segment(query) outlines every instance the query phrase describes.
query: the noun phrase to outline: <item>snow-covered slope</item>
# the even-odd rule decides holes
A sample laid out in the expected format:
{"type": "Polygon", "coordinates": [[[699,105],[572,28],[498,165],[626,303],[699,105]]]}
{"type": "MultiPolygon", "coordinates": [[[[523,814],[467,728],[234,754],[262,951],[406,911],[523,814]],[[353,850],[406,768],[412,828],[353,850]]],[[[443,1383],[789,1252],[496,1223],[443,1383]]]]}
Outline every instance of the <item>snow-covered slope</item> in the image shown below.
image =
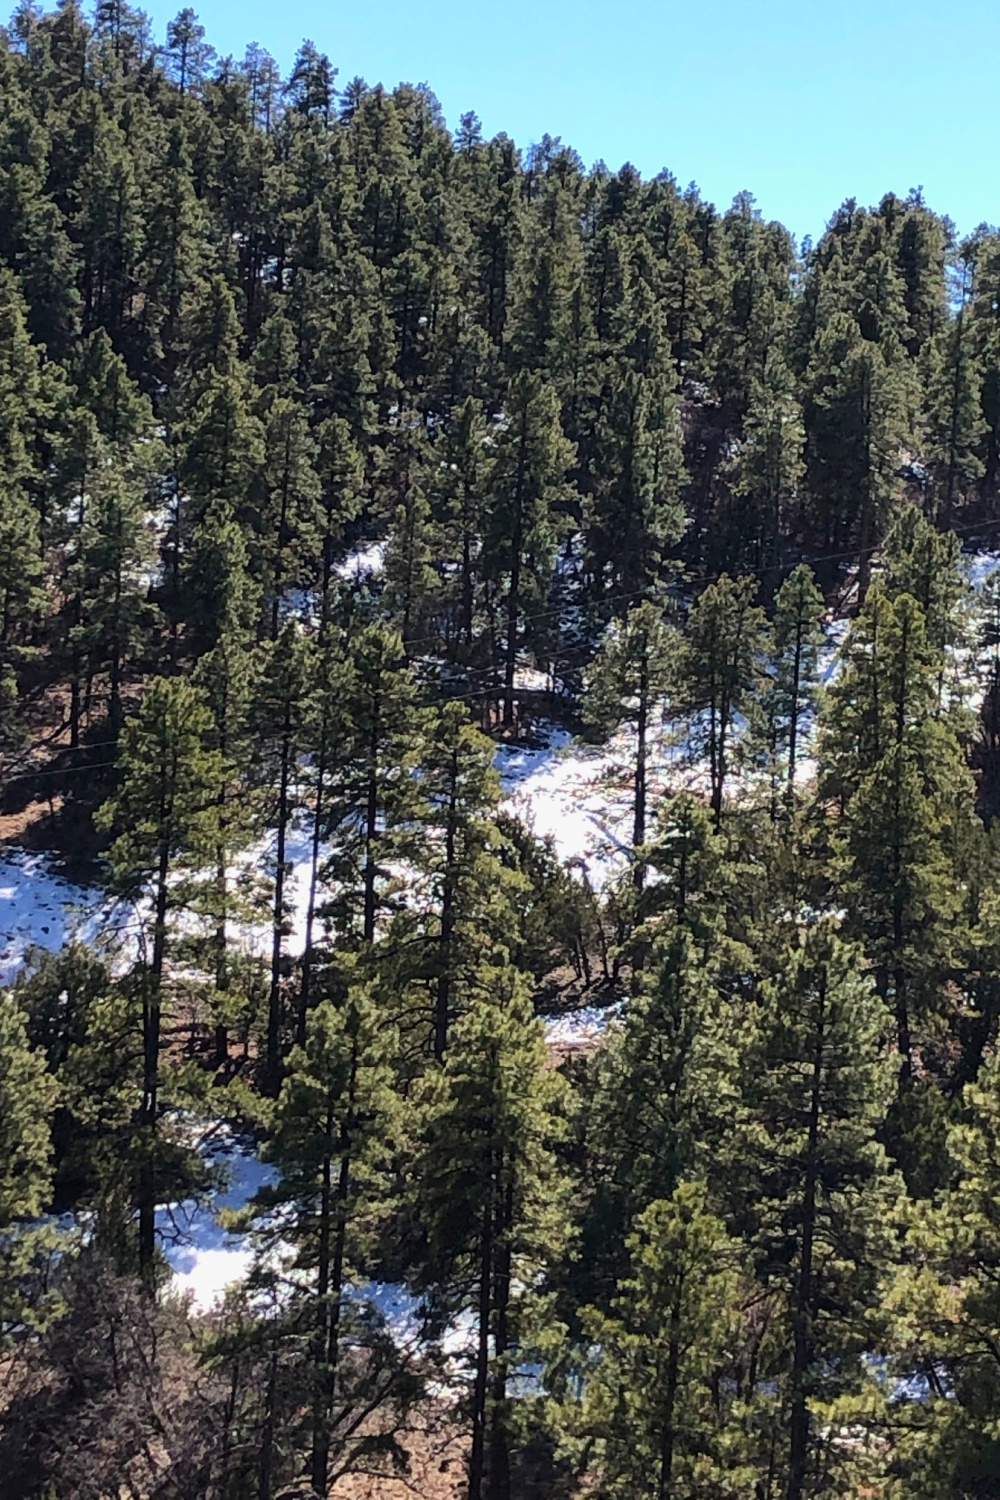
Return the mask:
{"type": "Polygon", "coordinates": [[[96,889],[73,884],[59,873],[53,861],[44,854],[12,850],[8,852],[0,851],[0,983],[10,983],[22,965],[28,948],[35,947],[56,951],[74,938],[91,944],[99,933],[104,902],[96,889]]]}

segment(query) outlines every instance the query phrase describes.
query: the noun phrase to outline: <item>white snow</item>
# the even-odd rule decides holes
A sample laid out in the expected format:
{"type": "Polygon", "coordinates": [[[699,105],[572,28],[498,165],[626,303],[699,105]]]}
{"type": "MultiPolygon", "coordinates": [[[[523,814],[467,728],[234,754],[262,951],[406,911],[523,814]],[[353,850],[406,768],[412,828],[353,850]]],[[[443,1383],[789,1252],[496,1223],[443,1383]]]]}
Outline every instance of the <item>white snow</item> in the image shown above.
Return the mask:
{"type": "Polygon", "coordinates": [[[94,942],[100,927],[104,902],[99,890],[72,883],[58,873],[52,861],[46,855],[13,850],[0,855],[0,983],[10,984],[22,965],[27,951],[33,947],[56,951],[75,938],[86,943],[94,942]]]}
{"type": "Polygon", "coordinates": [[[262,1163],[250,1147],[240,1143],[226,1130],[217,1130],[204,1150],[206,1157],[227,1169],[228,1185],[203,1203],[188,1201],[158,1210],[157,1227],[163,1251],[173,1270],[172,1290],[191,1294],[194,1310],[206,1311],[219,1301],[227,1287],[246,1276],[253,1256],[246,1237],[226,1231],[219,1222],[218,1212],[243,1208],[260,1188],[276,1181],[276,1170],[262,1163]]]}
{"type": "Polygon", "coordinates": [[[621,1001],[608,1007],[582,1007],[558,1016],[548,1018],[545,1023],[546,1037],[549,1045],[567,1048],[586,1047],[601,1037],[607,1029],[609,1021],[621,1013],[621,1001]]]}
{"type": "Polygon", "coordinates": [[[387,545],[383,542],[362,542],[337,566],[335,571],[340,578],[346,581],[360,581],[368,577],[376,577],[382,573],[387,545]]]}
{"type": "Polygon", "coordinates": [[[820,650],[817,663],[819,680],[822,685],[827,686],[834,680],[839,668],[839,653],[848,632],[850,623],[846,617],[830,617],[826,623],[826,637],[824,645],[820,650]]]}
{"type": "Polygon", "coordinates": [[[979,589],[1000,565],[1000,553],[986,550],[967,555],[965,560],[968,568],[968,575],[973,588],[979,589]]]}
{"type": "MultiPolygon", "coordinates": [[[[632,815],[631,782],[634,751],[634,725],[622,725],[604,746],[595,746],[573,739],[568,733],[552,725],[538,725],[543,741],[537,748],[499,745],[496,758],[507,811],[519,816],[538,838],[551,838],[559,859],[584,871],[593,889],[599,890],[629,863],[632,815]]],[[[652,727],[648,740],[648,782],[651,808],[655,807],[657,797],[667,790],[705,785],[705,768],[692,760],[688,745],[680,740],[673,726],[664,724],[652,727]]]]}

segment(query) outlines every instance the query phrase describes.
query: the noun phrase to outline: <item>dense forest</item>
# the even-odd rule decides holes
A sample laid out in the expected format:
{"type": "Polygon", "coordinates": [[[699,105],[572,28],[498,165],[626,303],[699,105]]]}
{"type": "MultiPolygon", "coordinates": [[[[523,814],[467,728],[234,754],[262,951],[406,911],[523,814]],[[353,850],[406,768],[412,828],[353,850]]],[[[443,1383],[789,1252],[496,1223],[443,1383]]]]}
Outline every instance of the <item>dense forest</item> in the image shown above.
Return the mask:
{"type": "Polygon", "coordinates": [[[262,48],[219,59],[190,9],[159,39],[123,0],[43,11],[26,0],[0,40],[0,856],[24,878],[58,867],[90,895],[90,926],[13,956],[0,989],[0,1488],[6,1500],[572,1500],[987,1500],[1000,1495],[1000,576],[989,548],[1000,521],[1000,233],[984,226],[965,239],[915,191],[837,209],[819,243],[800,246],[743,193],[723,213],[672,178],[585,164],[556,138],[522,149],[465,115],[451,132],[430,89],[349,81],[308,41],[287,78],[262,48]],[[557,765],[561,745],[603,767],[611,840],[604,863],[568,857],[512,804],[503,776],[521,756],[557,765]],[[241,1246],[243,1275],[206,1306],[182,1291],[170,1253],[180,1205],[221,1202],[235,1162],[257,1173],[218,1220],[218,1241],[241,1246]],[[586,1037],[559,1025],[586,1008],[586,1037]]]}

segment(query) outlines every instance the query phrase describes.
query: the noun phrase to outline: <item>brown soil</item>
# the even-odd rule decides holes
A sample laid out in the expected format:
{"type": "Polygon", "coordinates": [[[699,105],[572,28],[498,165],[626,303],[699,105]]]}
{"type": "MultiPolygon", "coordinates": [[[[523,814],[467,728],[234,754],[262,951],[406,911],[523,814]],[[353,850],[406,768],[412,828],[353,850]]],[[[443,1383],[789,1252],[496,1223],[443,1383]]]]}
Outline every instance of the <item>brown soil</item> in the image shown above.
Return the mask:
{"type": "Polygon", "coordinates": [[[16,812],[0,813],[0,844],[9,843],[25,848],[48,848],[51,843],[51,829],[48,825],[59,813],[63,805],[62,794],[55,794],[51,800],[34,800],[16,812]]]}
{"type": "Polygon", "coordinates": [[[413,1418],[413,1425],[402,1441],[409,1459],[409,1472],[404,1475],[346,1475],[336,1483],[330,1493],[330,1500],[414,1500],[460,1500],[464,1490],[467,1435],[449,1419],[445,1410],[432,1406],[413,1418]]]}

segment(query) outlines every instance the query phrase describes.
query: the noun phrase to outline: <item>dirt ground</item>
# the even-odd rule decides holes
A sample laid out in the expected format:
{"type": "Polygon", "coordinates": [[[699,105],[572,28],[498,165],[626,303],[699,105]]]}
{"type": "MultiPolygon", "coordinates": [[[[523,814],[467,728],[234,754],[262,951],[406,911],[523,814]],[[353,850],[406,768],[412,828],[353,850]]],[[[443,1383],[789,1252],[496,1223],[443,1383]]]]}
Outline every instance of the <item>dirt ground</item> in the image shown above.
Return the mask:
{"type": "Polygon", "coordinates": [[[345,1476],[336,1483],[331,1491],[330,1500],[414,1500],[459,1500],[464,1493],[467,1435],[450,1422],[445,1413],[433,1409],[417,1417],[404,1442],[410,1461],[410,1472],[403,1476],[345,1476]]]}

